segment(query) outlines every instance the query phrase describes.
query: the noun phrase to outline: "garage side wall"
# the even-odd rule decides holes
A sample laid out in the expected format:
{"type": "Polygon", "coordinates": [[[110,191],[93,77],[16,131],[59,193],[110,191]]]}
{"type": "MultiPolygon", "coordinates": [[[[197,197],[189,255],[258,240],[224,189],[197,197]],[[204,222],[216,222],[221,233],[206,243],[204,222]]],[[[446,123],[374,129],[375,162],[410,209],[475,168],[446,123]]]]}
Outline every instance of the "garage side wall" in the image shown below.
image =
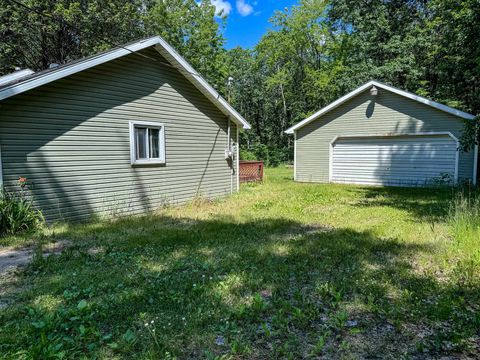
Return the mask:
{"type": "MultiPolygon", "coordinates": [[[[380,89],[377,97],[373,98],[367,90],[342,105],[296,131],[296,147],[295,180],[303,182],[329,182],[329,165],[330,143],[336,136],[363,135],[423,133],[434,132],[450,132],[459,139],[464,125],[464,120],[454,116],[385,90],[380,89]]],[[[460,152],[458,175],[460,181],[472,179],[474,155],[473,151],[468,153],[460,152]]]]}
{"type": "MultiPolygon", "coordinates": [[[[149,58],[132,54],[43,86],[0,102],[0,142],[3,167],[3,179],[7,188],[15,189],[18,177],[27,177],[33,184],[34,199],[49,220],[79,220],[95,214],[105,215],[145,213],[171,203],[183,203],[197,196],[212,198],[230,194],[231,189],[236,190],[236,161],[233,162],[233,178],[231,164],[225,160],[224,151],[228,145],[228,119],[209,100],[175,69],[165,65],[166,61],[153,48],[143,52],[149,58]],[[165,125],[166,165],[131,166],[130,159],[129,121],[159,122],[165,125]]],[[[232,140],[236,140],[236,125],[232,122],[232,140]]]]}

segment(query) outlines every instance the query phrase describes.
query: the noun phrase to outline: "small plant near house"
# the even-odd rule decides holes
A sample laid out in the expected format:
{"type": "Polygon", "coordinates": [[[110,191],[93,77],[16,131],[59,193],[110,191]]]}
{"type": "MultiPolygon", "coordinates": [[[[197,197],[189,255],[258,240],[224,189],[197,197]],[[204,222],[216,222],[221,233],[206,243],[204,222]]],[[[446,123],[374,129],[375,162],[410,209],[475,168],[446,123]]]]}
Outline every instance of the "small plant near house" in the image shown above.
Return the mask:
{"type": "Polygon", "coordinates": [[[34,208],[32,195],[29,186],[28,178],[20,177],[18,180],[18,190],[10,191],[3,189],[0,190],[0,235],[12,235],[31,231],[36,229],[43,223],[44,219],[41,211],[34,208]]]}
{"type": "Polygon", "coordinates": [[[454,185],[454,179],[451,173],[442,173],[437,177],[433,178],[430,185],[435,186],[451,186],[453,183],[454,185]]]}

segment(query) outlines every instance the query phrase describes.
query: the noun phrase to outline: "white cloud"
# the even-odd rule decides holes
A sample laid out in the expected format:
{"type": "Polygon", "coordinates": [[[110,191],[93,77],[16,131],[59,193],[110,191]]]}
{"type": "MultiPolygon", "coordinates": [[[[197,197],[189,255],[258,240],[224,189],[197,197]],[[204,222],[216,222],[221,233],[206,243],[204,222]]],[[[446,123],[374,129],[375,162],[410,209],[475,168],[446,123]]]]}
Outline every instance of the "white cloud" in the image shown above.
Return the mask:
{"type": "Polygon", "coordinates": [[[253,13],[254,9],[253,6],[245,2],[245,0],[237,0],[236,3],[236,7],[238,12],[243,16],[247,16],[253,13]]]}
{"type": "Polygon", "coordinates": [[[215,14],[218,16],[224,16],[229,15],[232,9],[232,6],[230,2],[225,0],[210,0],[212,5],[214,5],[216,9],[215,14]]]}

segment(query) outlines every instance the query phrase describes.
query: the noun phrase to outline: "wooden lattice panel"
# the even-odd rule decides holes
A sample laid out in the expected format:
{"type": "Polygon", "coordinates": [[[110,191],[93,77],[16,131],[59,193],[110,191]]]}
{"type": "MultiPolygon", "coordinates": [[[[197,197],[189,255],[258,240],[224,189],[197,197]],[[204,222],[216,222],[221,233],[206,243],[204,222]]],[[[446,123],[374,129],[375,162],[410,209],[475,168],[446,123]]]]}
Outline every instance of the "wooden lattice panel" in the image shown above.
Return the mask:
{"type": "Polygon", "coordinates": [[[248,182],[263,181],[264,165],[263,161],[240,161],[240,167],[239,172],[240,182],[248,182]]]}

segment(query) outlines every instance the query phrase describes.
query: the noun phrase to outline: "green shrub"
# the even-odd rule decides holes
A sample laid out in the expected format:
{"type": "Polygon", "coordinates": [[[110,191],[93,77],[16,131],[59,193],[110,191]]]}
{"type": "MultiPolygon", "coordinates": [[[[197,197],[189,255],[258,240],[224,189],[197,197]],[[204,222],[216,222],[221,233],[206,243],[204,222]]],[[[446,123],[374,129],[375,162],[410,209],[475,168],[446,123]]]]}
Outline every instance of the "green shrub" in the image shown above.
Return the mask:
{"type": "Polygon", "coordinates": [[[250,151],[251,150],[240,149],[240,159],[243,160],[257,160],[257,157],[254,152],[250,151]]]}
{"type": "Polygon", "coordinates": [[[43,223],[44,219],[42,213],[34,208],[33,201],[24,188],[19,191],[15,191],[9,192],[4,189],[0,191],[0,235],[11,235],[35,230],[43,223]]]}
{"type": "Polygon", "coordinates": [[[250,149],[240,149],[240,160],[255,160],[264,161],[266,167],[276,167],[280,165],[288,162],[290,157],[290,150],[288,149],[272,146],[269,147],[260,143],[256,143],[251,145],[250,149]]]}

